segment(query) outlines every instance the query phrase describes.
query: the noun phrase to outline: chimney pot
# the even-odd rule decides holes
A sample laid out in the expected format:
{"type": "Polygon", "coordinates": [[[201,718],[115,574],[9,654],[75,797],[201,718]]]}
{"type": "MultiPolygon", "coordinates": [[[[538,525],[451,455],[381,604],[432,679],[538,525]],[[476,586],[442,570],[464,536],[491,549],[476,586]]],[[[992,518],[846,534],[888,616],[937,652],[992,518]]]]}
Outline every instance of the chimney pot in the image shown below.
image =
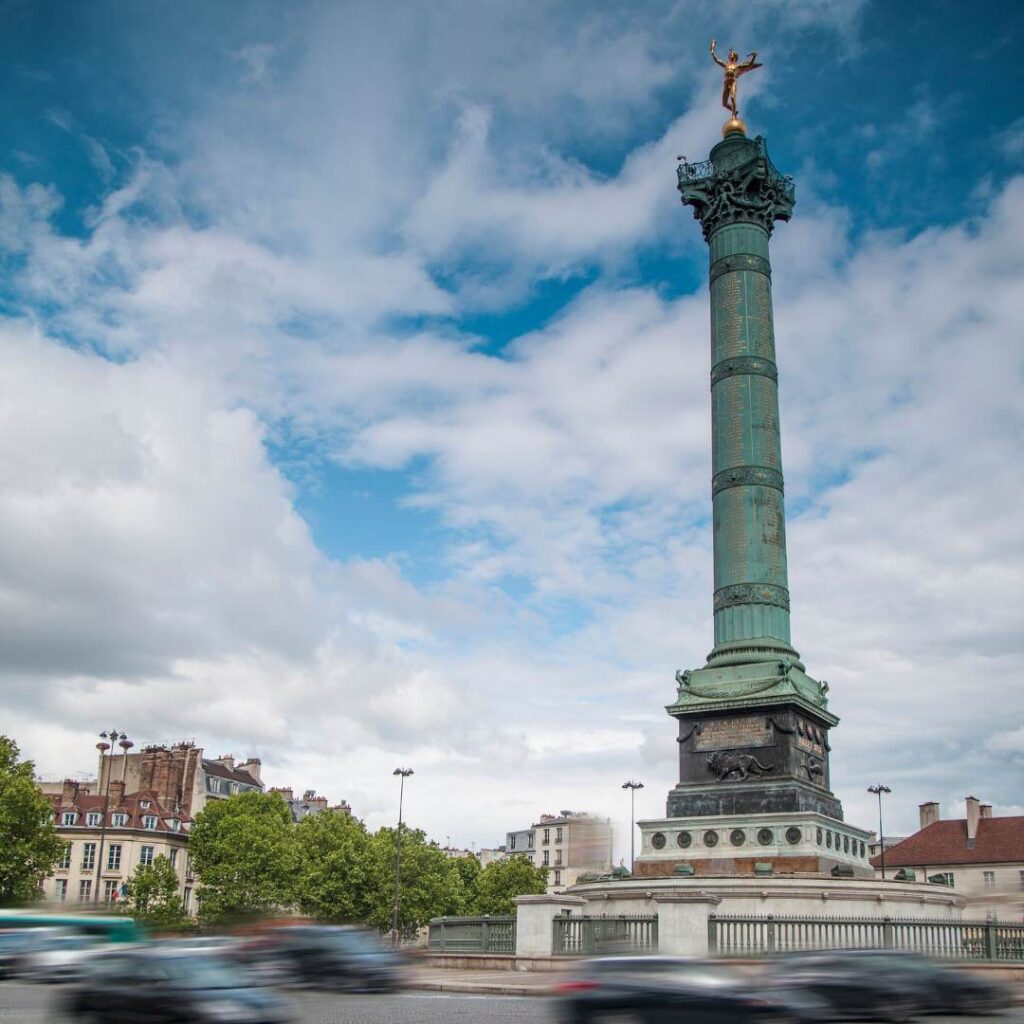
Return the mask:
{"type": "Polygon", "coordinates": [[[940,806],[938,802],[933,801],[919,804],[920,828],[923,829],[940,820],[940,806]]]}
{"type": "Polygon", "coordinates": [[[978,822],[981,816],[980,811],[980,801],[975,797],[969,796],[965,798],[966,810],[967,837],[969,841],[973,841],[976,837],[977,833],[978,822]]]}
{"type": "Polygon", "coordinates": [[[979,809],[981,819],[989,819],[993,817],[992,812],[993,808],[991,804],[981,804],[979,809]]]}

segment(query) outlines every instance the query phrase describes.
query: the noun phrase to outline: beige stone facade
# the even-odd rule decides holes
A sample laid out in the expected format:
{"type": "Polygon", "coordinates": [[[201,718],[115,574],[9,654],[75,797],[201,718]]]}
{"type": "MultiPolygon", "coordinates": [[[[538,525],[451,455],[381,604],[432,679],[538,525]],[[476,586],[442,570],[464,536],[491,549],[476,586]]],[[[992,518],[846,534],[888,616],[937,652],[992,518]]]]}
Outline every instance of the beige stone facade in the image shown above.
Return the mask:
{"type": "Polygon", "coordinates": [[[506,833],[506,856],[518,855],[527,857],[535,866],[548,868],[548,893],[562,892],[582,875],[605,874],[612,870],[612,831],[610,821],[586,813],[563,811],[557,815],[545,814],[532,827],[506,833]]]}

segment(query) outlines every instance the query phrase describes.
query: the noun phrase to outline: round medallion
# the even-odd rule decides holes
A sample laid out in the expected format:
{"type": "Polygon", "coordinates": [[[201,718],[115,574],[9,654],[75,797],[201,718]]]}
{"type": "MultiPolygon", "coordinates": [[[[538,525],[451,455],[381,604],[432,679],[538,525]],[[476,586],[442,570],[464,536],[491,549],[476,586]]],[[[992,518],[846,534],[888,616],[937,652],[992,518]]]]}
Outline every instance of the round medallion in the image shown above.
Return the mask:
{"type": "Polygon", "coordinates": [[[704,833],[703,838],[704,844],[709,847],[713,847],[717,845],[719,841],[719,836],[717,832],[713,830],[709,830],[704,833]]]}
{"type": "Polygon", "coordinates": [[[822,845],[823,841],[823,830],[819,827],[816,831],[816,840],[818,846],[822,845]]]}
{"type": "Polygon", "coordinates": [[[850,848],[849,837],[844,835],[843,840],[843,850],[848,853],[850,848]]]}
{"type": "Polygon", "coordinates": [[[832,846],[832,833],[827,831],[825,835],[826,843],[826,847],[831,848],[832,846]]]}
{"type": "Polygon", "coordinates": [[[738,847],[744,844],[746,837],[745,831],[740,828],[734,828],[730,834],[730,840],[731,844],[738,847]]]}
{"type": "Polygon", "coordinates": [[[657,832],[651,835],[651,844],[654,849],[659,850],[664,848],[666,844],[666,838],[664,834],[665,833],[657,832]]]}
{"type": "Polygon", "coordinates": [[[676,838],[677,845],[681,848],[688,848],[692,843],[692,835],[688,832],[679,832],[676,838]]]}
{"type": "Polygon", "coordinates": [[[758,843],[761,845],[772,845],[774,837],[773,831],[769,828],[764,827],[758,830],[757,837],[758,843]]]}
{"type": "Polygon", "coordinates": [[[785,837],[788,843],[795,845],[801,841],[802,837],[802,831],[799,827],[791,826],[785,831],[785,837]]]}

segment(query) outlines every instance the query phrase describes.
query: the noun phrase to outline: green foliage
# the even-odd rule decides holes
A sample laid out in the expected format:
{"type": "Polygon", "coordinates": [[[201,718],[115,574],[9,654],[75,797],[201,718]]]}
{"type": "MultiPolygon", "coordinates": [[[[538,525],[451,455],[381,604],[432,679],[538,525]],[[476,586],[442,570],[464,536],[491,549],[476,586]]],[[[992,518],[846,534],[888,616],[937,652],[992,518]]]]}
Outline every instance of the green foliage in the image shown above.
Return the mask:
{"type": "Polygon", "coordinates": [[[370,856],[372,840],[360,821],[339,813],[321,813],[306,816],[295,829],[298,852],[298,878],[296,901],[301,912],[319,920],[343,923],[362,923],[369,914],[369,891],[373,875],[370,856]]]}
{"type": "Polygon", "coordinates": [[[21,904],[38,898],[40,882],[52,873],[64,850],[64,845],[54,827],[52,806],[35,786],[33,761],[18,761],[20,752],[16,742],[0,734],[0,906],[21,904]]]}
{"type": "Polygon", "coordinates": [[[470,907],[471,912],[477,914],[506,915],[515,913],[514,896],[529,894],[541,894],[546,891],[547,869],[543,867],[535,867],[526,857],[514,856],[509,858],[493,862],[481,870],[477,879],[470,907]]]}
{"type": "Polygon", "coordinates": [[[296,834],[288,807],[279,794],[250,792],[236,795],[224,801],[211,801],[197,816],[190,835],[189,844],[195,870],[202,884],[199,894],[199,914],[204,921],[217,922],[265,914],[290,905],[295,895],[299,860],[296,834]]]}
{"type": "Polygon", "coordinates": [[[158,855],[151,865],[139,865],[124,887],[124,899],[120,906],[120,911],[155,928],[178,929],[189,922],[182,909],[182,897],[178,890],[179,882],[176,870],[166,856],[158,855]]]}
{"type": "Polygon", "coordinates": [[[455,858],[455,864],[463,883],[464,888],[467,894],[471,894],[474,892],[477,880],[481,872],[480,862],[476,856],[468,856],[464,857],[455,858]]]}
{"type": "MultiPolygon", "coordinates": [[[[403,826],[401,840],[401,892],[399,930],[403,935],[411,936],[433,916],[462,914],[466,906],[467,894],[455,859],[446,856],[436,843],[428,842],[423,831],[403,826]]],[[[366,922],[384,932],[391,927],[395,868],[395,828],[382,828],[372,836],[369,861],[371,871],[366,922]]]]}

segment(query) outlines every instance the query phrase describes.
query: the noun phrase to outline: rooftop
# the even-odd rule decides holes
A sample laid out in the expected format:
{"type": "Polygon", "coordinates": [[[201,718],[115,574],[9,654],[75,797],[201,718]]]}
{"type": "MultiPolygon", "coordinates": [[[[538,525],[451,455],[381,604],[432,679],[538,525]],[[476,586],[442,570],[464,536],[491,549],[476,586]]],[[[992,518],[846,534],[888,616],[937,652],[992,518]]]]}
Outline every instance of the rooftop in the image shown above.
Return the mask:
{"type": "MultiPolygon", "coordinates": [[[[955,819],[935,821],[886,851],[885,868],[910,867],[938,867],[946,865],[1024,862],[1024,816],[983,818],[978,821],[976,838],[969,841],[967,819],[955,819]]],[[[870,859],[873,866],[881,867],[881,856],[870,859]]]]}

